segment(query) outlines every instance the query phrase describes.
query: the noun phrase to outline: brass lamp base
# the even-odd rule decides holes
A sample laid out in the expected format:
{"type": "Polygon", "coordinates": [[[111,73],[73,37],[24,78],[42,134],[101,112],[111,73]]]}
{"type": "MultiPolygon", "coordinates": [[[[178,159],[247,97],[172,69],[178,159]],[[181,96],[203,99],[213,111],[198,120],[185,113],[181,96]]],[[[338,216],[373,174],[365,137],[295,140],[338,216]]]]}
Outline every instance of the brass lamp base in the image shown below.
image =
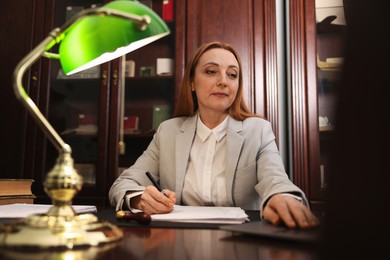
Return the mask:
{"type": "Polygon", "coordinates": [[[57,248],[70,249],[77,247],[96,246],[105,243],[116,241],[123,237],[122,231],[114,225],[107,222],[100,222],[95,214],[81,214],[77,215],[71,206],[73,198],[81,188],[82,184],[82,178],[74,169],[69,147],[67,152],[60,153],[55,165],[45,178],[44,187],[46,192],[52,200],[53,204],[46,214],[37,214],[29,216],[12,225],[5,225],[1,226],[0,239],[0,246],[9,247],[23,247],[23,249],[55,249],[57,248]]]}
{"type": "Polygon", "coordinates": [[[57,217],[45,215],[33,215],[24,219],[20,222],[8,227],[13,228],[0,234],[0,245],[6,248],[14,248],[23,247],[24,250],[61,249],[76,249],[82,247],[96,246],[107,243],[113,242],[119,240],[123,237],[123,232],[116,226],[107,222],[99,222],[97,217],[93,214],[79,214],[70,219],[67,217],[57,217]]]}

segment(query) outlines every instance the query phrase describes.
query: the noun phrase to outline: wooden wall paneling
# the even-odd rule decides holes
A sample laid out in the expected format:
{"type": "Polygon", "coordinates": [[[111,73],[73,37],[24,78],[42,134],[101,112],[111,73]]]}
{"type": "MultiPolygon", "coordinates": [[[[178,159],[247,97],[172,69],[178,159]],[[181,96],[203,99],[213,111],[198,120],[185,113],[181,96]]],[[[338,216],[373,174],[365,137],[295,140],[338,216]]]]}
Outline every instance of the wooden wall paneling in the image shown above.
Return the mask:
{"type": "MultiPolygon", "coordinates": [[[[4,173],[0,177],[17,178],[35,178],[34,172],[38,169],[42,169],[43,165],[41,157],[42,150],[37,149],[39,143],[45,142],[43,135],[36,123],[31,116],[17,99],[12,88],[12,75],[16,66],[26,54],[46,37],[48,25],[46,21],[50,21],[51,16],[46,11],[52,8],[52,0],[31,0],[27,1],[1,1],[1,17],[5,20],[1,23],[8,26],[2,26],[1,36],[2,40],[1,47],[2,52],[1,57],[2,66],[1,79],[6,87],[1,95],[2,114],[0,116],[2,122],[7,122],[7,127],[2,129],[1,135],[7,138],[3,138],[1,146],[10,149],[3,161],[2,166],[4,173]],[[20,9],[22,5],[25,11],[20,16],[20,9]],[[6,144],[10,141],[10,145],[6,144]]],[[[48,76],[44,71],[49,67],[49,62],[44,59],[40,59],[34,64],[30,70],[26,72],[23,82],[23,86],[30,97],[45,115],[46,108],[44,104],[45,97],[41,97],[47,95],[47,82],[45,82],[48,76]]]]}
{"type": "Polygon", "coordinates": [[[259,34],[258,30],[263,29],[262,39],[255,38],[255,50],[257,50],[259,46],[263,46],[262,50],[265,54],[262,56],[256,54],[254,57],[256,62],[260,62],[255,68],[255,79],[254,90],[256,95],[254,101],[256,105],[255,107],[255,111],[260,114],[266,115],[267,119],[271,122],[276,138],[277,144],[279,139],[279,126],[278,122],[279,118],[278,112],[279,108],[278,97],[278,74],[277,70],[278,66],[277,61],[277,36],[276,13],[276,7],[275,0],[265,0],[263,6],[256,4],[259,1],[255,1],[255,9],[256,13],[262,13],[262,16],[254,16],[258,19],[263,18],[262,21],[254,21],[255,29],[254,34],[255,36],[259,34]],[[262,76],[258,75],[257,71],[261,70],[263,71],[262,76]],[[264,112],[261,111],[263,107],[264,112]]]}
{"type": "Polygon", "coordinates": [[[120,72],[119,59],[112,61],[118,65],[111,71],[112,67],[110,63],[105,63],[100,66],[101,74],[99,90],[98,119],[98,156],[96,164],[96,184],[88,195],[95,197],[98,197],[100,207],[105,206],[108,202],[108,191],[115,177],[115,171],[110,171],[109,164],[117,163],[118,157],[118,150],[108,150],[114,146],[110,146],[111,142],[118,139],[115,137],[109,136],[109,129],[118,125],[117,121],[119,113],[115,116],[110,113],[110,106],[118,105],[119,100],[116,91],[119,91],[119,78],[120,72]],[[115,95],[116,99],[111,98],[115,95]],[[116,159],[112,157],[116,155],[116,159]],[[108,155],[112,152],[111,156],[108,155]]]}
{"type": "Polygon", "coordinates": [[[186,20],[187,22],[186,11],[187,1],[184,0],[180,1],[175,1],[175,25],[176,29],[175,36],[175,95],[174,93],[175,101],[175,105],[178,99],[181,87],[182,79],[184,75],[184,72],[187,60],[186,53],[186,20]]]}
{"type": "MultiPolygon", "coordinates": [[[[38,128],[36,123],[29,114],[31,124],[27,125],[28,132],[32,131],[27,138],[31,140],[35,144],[29,144],[25,154],[26,162],[29,160],[32,164],[25,163],[24,177],[30,176],[35,180],[34,187],[34,193],[38,196],[42,195],[47,197],[43,187],[44,178],[54,165],[54,161],[49,166],[48,164],[47,155],[54,153],[58,154],[58,152],[50,142],[39,127],[38,128]],[[50,144],[49,148],[46,144],[50,144]],[[31,156],[32,153],[36,156],[31,156]]],[[[30,97],[34,100],[44,116],[48,119],[49,117],[49,104],[48,102],[50,94],[50,67],[52,60],[45,58],[40,58],[31,68],[30,83],[31,81],[30,97]]],[[[39,44],[43,39],[47,37],[49,33],[54,27],[54,10],[55,4],[53,0],[37,0],[36,2],[34,24],[36,25],[33,34],[33,45],[30,47],[33,48],[39,44]]]]}
{"type": "Polygon", "coordinates": [[[318,193],[318,187],[316,177],[320,176],[319,173],[319,134],[318,119],[317,90],[316,49],[315,1],[306,0],[290,0],[290,35],[291,101],[292,146],[293,180],[307,195],[311,204],[317,204],[319,199],[322,195],[318,193]]]}
{"type": "MultiPolygon", "coordinates": [[[[0,96],[0,118],[1,122],[0,133],[1,135],[0,146],[8,151],[2,154],[0,161],[0,178],[20,178],[23,176],[25,161],[24,156],[27,143],[34,140],[26,139],[26,128],[28,116],[26,111],[22,105],[15,96],[12,84],[12,77],[14,69],[19,62],[28,52],[32,46],[33,30],[34,24],[31,22],[35,16],[34,12],[37,1],[25,0],[23,1],[0,1],[0,22],[2,26],[0,28],[0,61],[1,65],[0,76],[0,83],[1,87],[0,96]],[[18,14],[21,5],[25,6],[26,10],[22,18],[18,14]]],[[[27,92],[29,91],[29,82],[26,77],[24,81],[24,86],[27,92]]]]}
{"type": "Polygon", "coordinates": [[[306,113],[307,109],[306,86],[306,73],[305,68],[306,60],[306,46],[305,35],[306,27],[304,15],[304,0],[290,0],[290,45],[291,91],[291,110],[292,151],[292,156],[293,178],[295,183],[308,195],[309,190],[308,185],[308,145],[306,137],[308,132],[307,125],[307,117],[306,113]]]}
{"type": "Polygon", "coordinates": [[[198,1],[192,0],[188,0],[185,8],[187,17],[185,30],[186,46],[185,58],[187,62],[189,56],[203,43],[215,40],[225,41],[233,45],[239,53],[242,61],[243,70],[244,94],[247,103],[250,109],[255,112],[264,116],[270,120],[276,133],[278,129],[277,86],[277,77],[276,73],[277,69],[276,36],[276,12],[274,0],[251,0],[237,1],[233,0],[221,1],[210,1],[204,0],[198,1]]]}
{"type": "MultiPolygon", "coordinates": [[[[121,88],[123,83],[120,79],[119,83],[116,83],[116,87],[112,88],[110,92],[109,103],[110,112],[109,117],[109,134],[107,142],[108,142],[108,151],[106,159],[107,161],[107,171],[110,176],[108,182],[107,193],[108,195],[108,190],[117,176],[117,174],[119,163],[119,148],[118,144],[120,131],[121,109],[122,104],[121,103],[123,93],[121,88]]],[[[102,68],[103,72],[108,76],[114,73],[110,71],[115,67],[117,71],[118,75],[121,75],[123,69],[118,65],[122,62],[122,58],[120,58],[104,65],[102,68]]],[[[107,84],[106,79],[102,79],[102,85],[107,84]]],[[[112,80],[109,84],[113,84],[112,80]]],[[[126,148],[129,149],[129,147],[126,148]]]]}
{"type": "Polygon", "coordinates": [[[320,143],[318,119],[318,102],[317,79],[317,60],[316,35],[315,2],[306,0],[305,5],[306,28],[307,56],[306,60],[307,90],[307,118],[309,154],[308,155],[309,173],[307,177],[310,187],[309,192],[313,206],[322,195],[318,198],[320,187],[319,174],[320,168],[320,143]]]}
{"type": "Polygon", "coordinates": [[[244,93],[248,106],[253,109],[253,80],[253,66],[251,57],[253,57],[253,24],[252,20],[253,16],[251,2],[247,0],[243,1],[236,1],[232,0],[224,1],[223,4],[219,1],[211,1],[203,0],[201,1],[192,1],[188,6],[187,13],[188,17],[187,34],[187,57],[190,57],[195,50],[203,43],[216,40],[224,41],[233,45],[239,53],[242,60],[243,71],[244,93]]]}

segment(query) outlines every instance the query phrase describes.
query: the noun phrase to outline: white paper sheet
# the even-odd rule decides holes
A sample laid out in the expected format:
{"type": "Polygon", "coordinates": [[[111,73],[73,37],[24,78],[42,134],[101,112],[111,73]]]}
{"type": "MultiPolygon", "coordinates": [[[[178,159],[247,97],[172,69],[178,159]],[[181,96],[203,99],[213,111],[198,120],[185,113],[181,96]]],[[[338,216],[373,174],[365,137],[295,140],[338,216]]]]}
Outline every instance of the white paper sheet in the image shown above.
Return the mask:
{"type": "MultiPolygon", "coordinates": [[[[17,204],[0,205],[0,218],[24,218],[31,215],[36,214],[43,214],[47,212],[52,205],[48,204],[23,204],[15,203],[17,204]]],[[[93,205],[71,205],[77,214],[88,213],[97,213],[97,208],[93,205]]]]}
{"type": "Polygon", "coordinates": [[[203,206],[185,206],[175,205],[173,212],[165,214],[155,214],[151,215],[152,221],[168,221],[181,222],[204,223],[219,223],[226,224],[224,223],[239,224],[249,220],[247,215],[244,210],[239,207],[225,207],[203,206]]]}

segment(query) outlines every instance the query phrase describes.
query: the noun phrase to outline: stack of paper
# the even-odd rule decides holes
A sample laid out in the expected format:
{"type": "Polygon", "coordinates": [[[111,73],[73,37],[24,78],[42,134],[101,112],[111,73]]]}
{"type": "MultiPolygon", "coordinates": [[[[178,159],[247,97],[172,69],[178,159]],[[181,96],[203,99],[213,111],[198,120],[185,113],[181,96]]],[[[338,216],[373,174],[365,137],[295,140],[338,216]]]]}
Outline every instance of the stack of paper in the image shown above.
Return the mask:
{"type": "Polygon", "coordinates": [[[203,206],[185,206],[175,205],[174,209],[171,213],[165,214],[155,214],[151,215],[152,221],[166,221],[179,222],[202,223],[210,223],[233,224],[240,224],[249,221],[248,216],[242,208],[238,207],[225,207],[203,206]]]}
{"type": "MultiPolygon", "coordinates": [[[[53,206],[49,204],[29,204],[15,203],[17,204],[3,205],[0,206],[0,218],[24,218],[34,214],[45,214],[53,206]]],[[[97,208],[93,205],[71,205],[77,214],[88,213],[97,213],[97,208]]]]}

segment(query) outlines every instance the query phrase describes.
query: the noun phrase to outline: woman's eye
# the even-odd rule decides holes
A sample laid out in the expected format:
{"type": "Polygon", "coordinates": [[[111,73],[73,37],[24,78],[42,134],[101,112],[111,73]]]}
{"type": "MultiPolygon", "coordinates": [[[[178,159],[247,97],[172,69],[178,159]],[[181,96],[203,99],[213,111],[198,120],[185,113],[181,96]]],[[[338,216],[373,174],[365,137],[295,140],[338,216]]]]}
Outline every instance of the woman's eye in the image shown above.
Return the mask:
{"type": "Polygon", "coordinates": [[[211,75],[217,73],[213,70],[206,70],[206,74],[207,74],[211,75]]]}
{"type": "Polygon", "coordinates": [[[237,74],[235,73],[228,73],[228,77],[233,78],[233,79],[237,78],[237,74]]]}

